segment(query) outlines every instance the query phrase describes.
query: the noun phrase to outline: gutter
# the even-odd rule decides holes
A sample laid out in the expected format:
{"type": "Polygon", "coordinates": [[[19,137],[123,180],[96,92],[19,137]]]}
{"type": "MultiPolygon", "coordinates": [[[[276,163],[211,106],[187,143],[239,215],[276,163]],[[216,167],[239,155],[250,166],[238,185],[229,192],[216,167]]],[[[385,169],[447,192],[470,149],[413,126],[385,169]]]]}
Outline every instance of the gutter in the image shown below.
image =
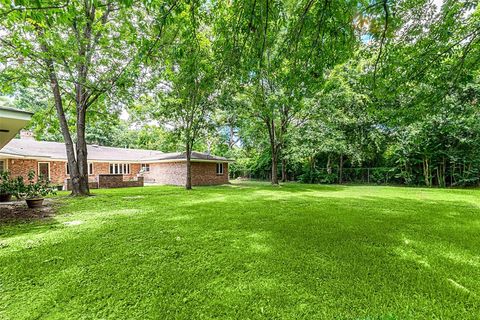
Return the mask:
{"type": "MultiPolygon", "coordinates": [[[[97,163],[117,163],[140,164],[168,163],[182,162],[186,162],[186,159],[176,159],[154,160],[117,160],[95,159],[88,159],[87,157],[88,162],[97,163]]],[[[67,158],[56,158],[44,156],[25,156],[13,154],[5,153],[0,153],[0,159],[13,159],[11,160],[20,159],[30,160],[49,161],[68,162],[67,158]]],[[[225,163],[223,162],[232,163],[236,160],[228,159],[220,159],[216,160],[204,159],[191,159],[191,162],[204,163],[225,163]]]]}

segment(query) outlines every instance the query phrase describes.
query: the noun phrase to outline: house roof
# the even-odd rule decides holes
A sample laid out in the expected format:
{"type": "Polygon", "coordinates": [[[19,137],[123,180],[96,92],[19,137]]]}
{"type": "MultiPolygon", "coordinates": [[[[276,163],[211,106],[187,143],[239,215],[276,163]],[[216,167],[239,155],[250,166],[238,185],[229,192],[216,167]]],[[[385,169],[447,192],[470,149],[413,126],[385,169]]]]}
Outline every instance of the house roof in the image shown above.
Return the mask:
{"type": "Polygon", "coordinates": [[[21,129],[27,124],[33,114],[32,113],[14,109],[10,108],[0,107],[0,149],[8,143],[18,132],[21,129]]]}
{"type": "MultiPolygon", "coordinates": [[[[104,162],[137,162],[144,163],[186,161],[186,156],[184,152],[166,153],[154,150],[133,149],[109,147],[94,145],[87,145],[88,159],[91,161],[104,162]]],[[[0,156],[26,158],[42,159],[61,160],[67,160],[65,145],[64,143],[54,142],[38,141],[31,139],[12,139],[5,147],[0,150],[0,156]]],[[[193,151],[191,158],[192,161],[205,161],[209,162],[230,161],[229,159],[193,151]]]]}

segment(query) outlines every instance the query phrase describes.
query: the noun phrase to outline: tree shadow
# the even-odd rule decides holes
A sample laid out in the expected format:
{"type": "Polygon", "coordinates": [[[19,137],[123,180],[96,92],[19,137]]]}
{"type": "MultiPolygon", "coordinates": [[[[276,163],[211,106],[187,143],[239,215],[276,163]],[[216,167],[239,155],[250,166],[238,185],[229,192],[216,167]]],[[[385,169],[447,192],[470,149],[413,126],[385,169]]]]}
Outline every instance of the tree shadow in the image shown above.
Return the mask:
{"type": "MultiPolygon", "coordinates": [[[[61,238],[41,243],[28,249],[0,253],[0,265],[10,266],[8,274],[0,277],[9,296],[9,309],[22,308],[31,315],[48,316],[55,304],[72,315],[82,314],[86,317],[116,312],[132,318],[145,316],[144,312],[155,306],[154,316],[173,315],[183,318],[207,317],[284,318],[318,318],[335,313],[340,318],[380,318],[390,315],[394,318],[427,318],[433,314],[440,314],[445,318],[474,318],[480,310],[478,295],[480,275],[476,259],[480,245],[480,218],[478,205],[456,201],[363,195],[351,196],[325,192],[315,186],[299,187],[303,192],[280,191],[280,198],[264,196],[270,187],[256,186],[230,192],[228,187],[198,188],[196,192],[179,192],[178,188],[161,192],[157,190],[112,191],[90,200],[95,204],[74,201],[76,210],[87,218],[97,210],[113,211],[135,209],[147,211],[136,215],[107,215],[90,228],[80,225],[67,229],[61,238]],[[322,191],[321,196],[310,191],[322,191]]],[[[27,229],[32,235],[48,231],[48,226],[27,229]]]]}

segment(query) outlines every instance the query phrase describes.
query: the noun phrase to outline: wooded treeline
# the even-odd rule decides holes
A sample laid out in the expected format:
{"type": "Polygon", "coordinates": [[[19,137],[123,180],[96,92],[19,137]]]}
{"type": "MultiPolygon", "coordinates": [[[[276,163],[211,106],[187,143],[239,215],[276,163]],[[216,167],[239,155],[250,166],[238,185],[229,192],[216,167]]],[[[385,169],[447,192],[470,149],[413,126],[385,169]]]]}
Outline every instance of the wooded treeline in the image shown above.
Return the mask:
{"type": "Polygon", "coordinates": [[[37,112],[31,127],[41,139],[65,141],[76,194],[88,194],[85,143],[175,151],[204,151],[237,159],[231,170],[234,176],[269,177],[274,185],[280,180],[298,180],[311,183],[367,182],[435,186],[478,186],[480,178],[480,4],[470,0],[332,1],[327,0],[165,1],[161,2],[87,0],[83,1],[0,1],[0,92],[11,97],[13,106],[37,112]]]}

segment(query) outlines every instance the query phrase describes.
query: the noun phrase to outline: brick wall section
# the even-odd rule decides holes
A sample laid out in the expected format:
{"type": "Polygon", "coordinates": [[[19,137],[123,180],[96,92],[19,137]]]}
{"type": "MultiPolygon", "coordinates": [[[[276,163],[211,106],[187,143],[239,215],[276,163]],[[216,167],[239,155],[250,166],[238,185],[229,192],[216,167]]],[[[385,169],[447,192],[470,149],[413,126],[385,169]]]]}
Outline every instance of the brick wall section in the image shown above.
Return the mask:
{"type": "MultiPolygon", "coordinates": [[[[93,165],[94,165],[93,172],[93,177],[95,177],[99,175],[100,174],[110,174],[110,163],[104,162],[94,162],[93,165]]],[[[140,171],[141,167],[141,164],[137,163],[132,163],[134,164],[130,164],[130,174],[126,174],[124,175],[125,179],[134,180],[137,176],[140,171]]]]}
{"type": "MultiPolygon", "coordinates": [[[[150,164],[150,172],[144,174],[145,181],[161,184],[184,186],[186,182],[186,162],[173,162],[171,163],[156,163],[150,164]]],[[[192,162],[192,185],[210,185],[225,184],[229,183],[228,163],[224,163],[224,171],[223,175],[216,175],[216,163],[196,162],[192,162]]]]}
{"type": "Polygon", "coordinates": [[[141,164],[135,163],[134,164],[130,164],[130,174],[128,175],[124,175],[125,179],[130,179],[130,180],[138,178],[137,177],[137,176],[141,169],[141,164]]]}
{"type": "Polygon", "coordinates": [[[150,172],[144,174],[145,181],[155,183],[169,185],[185,185],[186,175],[186,168],[185,163],[179,162],[172,162],[170,163],[156,163],[150,164],[150,172]]]}
{"type": "Polygon", "coordinates": [[[12,178],[13,177],[23,176],[26,179],[30,170],[30,169],[34,169],[36,174],[37,172],[37,161],[35,160],[12,159],[8,159],[7,164],[7,169],[11,174],[12,178]]]}
{"type": "Polygon", "coordinates": [[[223,163],[223,174],[219,175],[216,174],[216,163],[194,162],[192,165],[192,185],[212,185],[225,184],[229,183],[228,163],[223,163]]]}
{"type": "Polygon", "coordinates": [[[38,162],[48,162],[50,165],[50,179],[53,184],[63,184],[65,180],[66,176],[66,162],[60,161],[39,161],[35,160],[15,159],[8,159],[8,171],[10,172],[12,177],[22,176],[27,179],[29,171],[33,169],[36,175],[38,175],[38,162]]]}
{"type": "MultiPolygon", "coordinates": [[[[72,186],[70,180],[71,179],[66,179],[66,181],[63,187],[64,187],[64,190],[69,190],[68,191],[72,190],[72,186]],[[66,185],[66,189],[65,188],[66,185]]],[[[99,187],[98,182],[96,181],[89,181],[89,189],[98,189],[99,187]]]]}
{"type": "MultiPolygon", "coordinates": [[[[41,161],[25,159],[7,159],[7,166],[13,177],[22,176],[26,178],[30,170],[33,169],[37,175],[38,173],[38,162],[46,162],[50,163],[50,179],[53,184],[64,184],[65,180],[69,178],[66,169],[66,161],[41,161]]],[[[93,182],[97,181],[97,176],[100,174],[109,174],[110,170],[109,163],[105,162],[93,162],[93,174],[89,176],[89,181],[93,182]]],[[[141,168],[141,164],[130,164],[130,174],[124,176],[129,180],[134,180],[137,176],[141,168]]]]}
{"type": "Polygon", "coordinates": [[[94,162],[93,165],[93,176],[89,177],[95,180],[96,180],[98,175],[101,174],[109,174],[110,172],[109,163],[101,162],[94,162]]]}
{"type": "MultiPolygon", "coordinates": [[[[160,184],[184,186],[186,179],[186,162],[172,162],[170,163],[154,163],[150,164],[150,172],[144,174],[144,178],[146,182],[151,182],[160,184]]],[[[224,171],[223,175],[216,175],[216,163],[196,162],[192,162],[192,185],[208,185],[225,184],[229,182],[228,175],[228,163],[224,163],[224,171]]],[[[7,159],[8,172],[11,171],[12,177],[21,176],[27,177],[29,170],[33,169],[37,175],[38,167],[38,160],[12,159],[7,159]]],[[[44,161],[50,163],[50,179],[53,184],[64,185],[66,181],[69,177],[66,172],[66,161],[44,161]]],[[[98,175],[109,175],[110,171],[109,163],[105,162],[93,162],[93,175],[89,175],[89,180],[92,190],[98,185],[98,175]]],[[[137,176],[141,168],[141,164],[130,164],[130,175],[125,175],[122,182],[132,180],[132,185],[135,186],[137,176]]]]}
{"type": "MultiPolygon", "coordinates": [[[[144,187],[144,181],[143,177],[139,177],[134,180],[129,179],[120,174],[100,174],[95,182],[89,182],[90,189],[107,188],[112,188],[135,187],[144,187]]],[[[71,179],[67,179],[67,190],[71,190],[72,188],[70,180],[71,179]]]]}
{"type": "Polygon", "coordinates": [[[98,188],[111,188],[134,187],[144,187],[144,181],[143,177],[139,177],[134,180],[129,180],[128,176],[124,176],[120,174],[106,174],[104,175],[102,174],[98,176],[98,188]]]}
{"type": "Polygon", "coordinates": [[[66,178],[66,162],[60,161],[50,161],[50,180],[51,180],[53,184],[61,184],[63,185],[66,178]]]}

